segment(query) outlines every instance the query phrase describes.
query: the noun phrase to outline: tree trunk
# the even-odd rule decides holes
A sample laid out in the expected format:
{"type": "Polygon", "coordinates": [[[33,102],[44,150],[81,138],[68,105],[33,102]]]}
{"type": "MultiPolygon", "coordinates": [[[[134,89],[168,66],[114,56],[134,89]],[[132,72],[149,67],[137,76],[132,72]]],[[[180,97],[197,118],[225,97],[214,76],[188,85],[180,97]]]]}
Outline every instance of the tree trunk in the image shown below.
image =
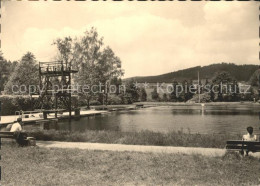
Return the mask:
{"type": "Polygon", "coordinates": [[[87,101],[87,109],[90,109],[90,98],[88,98],[87,101]]]}

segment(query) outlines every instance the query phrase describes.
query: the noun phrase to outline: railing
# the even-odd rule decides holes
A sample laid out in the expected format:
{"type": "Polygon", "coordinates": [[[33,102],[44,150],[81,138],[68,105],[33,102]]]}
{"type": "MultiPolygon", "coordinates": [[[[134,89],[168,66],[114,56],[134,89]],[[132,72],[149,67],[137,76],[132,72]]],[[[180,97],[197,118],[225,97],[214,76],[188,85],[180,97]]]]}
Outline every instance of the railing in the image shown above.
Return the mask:
{"type": "Polygon", "coordinates": [[[39,69],[40,73],[49,72],[61,72],[65,71],[70,72],[71,70],[71,68],[70,67],[66,67],[63,63],[62,61],[56,61],[52,62],[39,62],[39,69]]]}

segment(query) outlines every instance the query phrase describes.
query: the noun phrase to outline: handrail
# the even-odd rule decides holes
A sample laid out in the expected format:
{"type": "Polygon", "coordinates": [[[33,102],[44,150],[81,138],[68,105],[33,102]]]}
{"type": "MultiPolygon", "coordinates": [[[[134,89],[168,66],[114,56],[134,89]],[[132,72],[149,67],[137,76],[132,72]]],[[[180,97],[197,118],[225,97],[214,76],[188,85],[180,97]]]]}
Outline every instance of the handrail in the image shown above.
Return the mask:
{"type": "Polygon", "coordinates": [[[39,62],[39,64],[62,64],[64,62],[60,61],[54,61],[50,62],[39,62]]]}

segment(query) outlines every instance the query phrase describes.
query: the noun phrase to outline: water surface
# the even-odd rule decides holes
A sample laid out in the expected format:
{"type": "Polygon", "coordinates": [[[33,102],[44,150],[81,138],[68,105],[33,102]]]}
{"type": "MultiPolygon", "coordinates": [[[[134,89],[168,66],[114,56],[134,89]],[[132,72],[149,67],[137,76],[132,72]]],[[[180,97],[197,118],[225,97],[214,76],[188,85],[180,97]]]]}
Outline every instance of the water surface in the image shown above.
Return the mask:
{"type": "Polygon", "coordinates": [[[220,107],[205,109],[203,110],[196,107],[168,107],[165,106],[161,107],[154,107],[135,110],[127,111],[118,111],[100,115],[99,116],[83,117],[77,121],[72,121],[70,125],[68,121],[61,121],[59,124],[61,130],[69,130],[70,127],[72,131],[97,130],[106,130],[129,131],[135,131],[148,130],[162,132],[173,131],[177,131],[181,130],[185,132],[198,133],[204,134],[205,133],[239,133],[241,134],[246,133],[246,127],[250,126],[254,127],[256,133],[259,133],[260,122],[259,121],[259,112],[254,109],[241,109],[237,108],[233,109],[227,109],[220,107]]]}

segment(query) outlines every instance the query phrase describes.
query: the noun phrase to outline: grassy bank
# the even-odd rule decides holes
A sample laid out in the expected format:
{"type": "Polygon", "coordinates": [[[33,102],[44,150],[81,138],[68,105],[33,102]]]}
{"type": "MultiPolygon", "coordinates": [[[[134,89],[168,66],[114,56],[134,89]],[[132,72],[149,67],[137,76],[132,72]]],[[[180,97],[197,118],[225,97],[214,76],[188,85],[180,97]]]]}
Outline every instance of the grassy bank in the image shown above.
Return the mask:
{"type": "Polygon", "coordinates": [[[14,146],[5,144],[1,150],[2,158],[1,162],[2,170],[2,176],[1,185],[127,185],[141,184],[150,185],[255,185],[259,184],[259,160],[252,157],[241,158],[235,154],[228,154],[220,158],[210,158],[197,155],[167,154],[140,153],[128,152],[92,151],[73,149],[48,149],[35,147],[21,148],[14,146]]]}
{"type": "Polygon", "coordinates": [[[198,147],[215,148],[224,148],[226,141],[231,139],[235,140],[237,139],[241,139],[242,135],[220,134],[190,134],[179,131],[180,132],[171,131],[173,132],[164,133],[148,131],[134,132],[107,131],[96,131],[90,130],[83,132],[56,131],[41,131],[33,131],[29,132],[29,136],[34,136],[37,140],[56,141],[84,142],[103,143],[128,144],[139,145],[147,145],[170,146],[198,147]]]}

